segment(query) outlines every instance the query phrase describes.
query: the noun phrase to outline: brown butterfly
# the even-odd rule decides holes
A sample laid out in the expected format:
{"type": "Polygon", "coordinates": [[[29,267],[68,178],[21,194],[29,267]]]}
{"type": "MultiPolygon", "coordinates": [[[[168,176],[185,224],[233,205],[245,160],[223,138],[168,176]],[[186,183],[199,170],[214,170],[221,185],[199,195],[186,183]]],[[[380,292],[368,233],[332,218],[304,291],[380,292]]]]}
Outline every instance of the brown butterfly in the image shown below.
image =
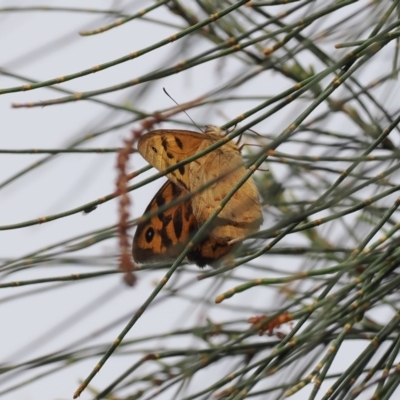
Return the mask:
{"type": "MultiPolygon", "coordinates": [[[[146,263],[166,261],[173,261],[177,258],[196,232],[198,228],[197,221],[193,213],[190,199],[187,199],[156,215],[139,223],[134,236],[132,252],[134,260],[140,263],[146,263]]],[[[211,236],[205,235],[205,238],[192,248],[187,255],[188,260],[196,264],[201,267],[212,263],[231,251],[233,246],[226,243],[211,236]]],[[[171,181],[167,181],[156,194],[146,209],[145,214],[157,211],[161,206],[166,205],[180,198],[187,193],[171,181]]]]}
{"type": "MultiPolygon", "coordinates": [[[[229,142],[215,150],[186,165],[180,167],[166,176],[185,193],[194,193],[191,201],[185,202],[182,211],[192,212],[194,217],[193,228],[188,222],[192,219],[185,219],[185,233],[189,234],[199,226],[203,225],[217,208],[224,198],[247,172],[240,152],[236,144],[229,142]]],[[[203,254],[208,254],[204,259],[217,259],[229,252],[233,247],[227,244],[230,240],[240,238],[257,231],[262,222],[261,208],[256,187],[251,177],[235,193],[212,223],[206,237],[196,250],[199,255],[197,259],[201,260],[203,254]],[[217,248],[217,252],[210,250],[213,246],[217,248]]],[[[222,138],[221,129],[209,126],[204,134],[181,130],[156,130],[142,136],[138,143],[138,149],[142,156],[153,166],[161,171],[205,149],[222,138]]],[[[165,235],[157,238],[152,251],[156,253],[163,247],[157,243],[161,243],[169,254],[168,244],[172,237],[165,231],[158,229],[165,235]]],[[[157,196],[161,196],[163,190],[170,190],[167,185],[160,190],[150,204],[149,209],[157,206],[157,196]]],[[[138,256],[138,249],[143,243],[137,243],[135,234],[134,247],[138,256]]],[[[156,254],[143,258],[141,262],[153,260],[156,254]]],[[[163,197],[169,199],[168,195],[173,195],[172,191],[163,197]]],[[[172,243],[181,243],[176,238],[172,243]]]]}

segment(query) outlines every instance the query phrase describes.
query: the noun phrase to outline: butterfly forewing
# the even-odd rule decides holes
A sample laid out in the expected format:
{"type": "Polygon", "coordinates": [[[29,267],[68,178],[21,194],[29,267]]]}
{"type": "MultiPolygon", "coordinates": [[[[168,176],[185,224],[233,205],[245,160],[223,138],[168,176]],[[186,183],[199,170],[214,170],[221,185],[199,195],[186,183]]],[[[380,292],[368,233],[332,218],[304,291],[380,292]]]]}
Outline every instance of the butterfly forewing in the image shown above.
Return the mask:
{"type": "MultiPolygon", "coordinates": [[[[194,132],[182,130],[156,130],[140,137],[138,144],[138,150],[143,157],[153,166],[161,172],[181,161],[195,154],[204,139],[203,135],[194,132]]],[[[189,190],[189,182],[188,165],[183,165],[166,176],[183,189],[189,190]]]]}

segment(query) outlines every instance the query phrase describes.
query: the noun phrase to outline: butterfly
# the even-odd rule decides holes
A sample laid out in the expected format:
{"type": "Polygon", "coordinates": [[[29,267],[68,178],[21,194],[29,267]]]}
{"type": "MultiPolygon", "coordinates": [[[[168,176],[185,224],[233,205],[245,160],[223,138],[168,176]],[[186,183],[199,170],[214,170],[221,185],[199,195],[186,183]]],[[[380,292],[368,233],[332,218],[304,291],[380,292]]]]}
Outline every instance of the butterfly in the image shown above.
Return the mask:
{"type": "MultiPolygon", "coordinates": [[[[239,149],[235,143],[229,142],[190,163],[180,167],[166,175],[170,182],[164,185],[150,203],[146,212],[156,210],[159,205],[187,193],[193,193],[192,199],[184,202],[180,208],[171,208],[169,212],[162,213],[157,217],[161,225],[154,230],[154,238],[145,244],[142,239],[150,239],[143,235],[145,223],[139,225],[134,238],[133,249],[134,259],[139,262],[150,262],[157,259],[160,252],[176,259],[176,253],[183,244],[188,243],[193,232],[207,221],[225,197],[243,177],[247,172],[239,149]],[[184,228],[176,230],[171,228],[175,219],[182,219],[184,228]],[[182,218],[184,212],[193,214],[188,218],[182,218]]],[[[210,264],[231,251],[233,247],[227,243],[231,240],[240,238],[257,231],[262,223],[262,215],[258,192],[253,180],[249,178],[234,194],[209,227],[205,237],[192,249],[195,254],[189,254],[188,259],[200,264],[210,264]]],[[[209,126],[204,134],[183,130],[156,130],[143,135],[138,142],[138,151],[150,164],[162,172],[167,168],[203,150],[223,138],[219,128],[209,126]]]]}

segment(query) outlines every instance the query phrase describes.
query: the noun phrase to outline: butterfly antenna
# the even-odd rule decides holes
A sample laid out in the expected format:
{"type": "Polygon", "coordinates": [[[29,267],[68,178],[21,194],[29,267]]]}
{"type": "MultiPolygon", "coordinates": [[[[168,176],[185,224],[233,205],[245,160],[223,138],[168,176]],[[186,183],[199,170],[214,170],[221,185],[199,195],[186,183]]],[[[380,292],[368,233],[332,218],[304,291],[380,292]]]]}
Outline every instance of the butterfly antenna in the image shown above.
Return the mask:
{"type": "MultiPolygon", "coordinates": [[[[238,147],[241,141],[243,136],[243,131],[239,136],[237,141],[236,144],[238,147]]],[[[237,125],[236,123],[232,128],[233,129],[228,130],[227,132],[228,134],[235,130],[237,125]]],[[[240,152],[241,150],[244,145],[243,144],[240,148],[240,152]]]]}
{"type": "MultiPolygon", "coordinates": [[[[254,130],[250,129],[247,129],[258,136],[263,136],[261,135],[254,130]]],[[[240,145],[239,144],[242,138],[242,136],[243,132],[239,137],[238,141],[237,141],[236,145],[240,145]]],[[[239,148],[242,149],[243,147],[243,146],[247,145],[245,144],[244,144],[239,148]]],[[[235,127],[234,126],[233,130],[236,128],[236,124],[235,127]]]]}
{"type": "MultiPolygon", "coordinates": [[[[170,95],[169,94],[165,88],[163,86],[163,90],[166,95],[179,107],[181,107],[180,104],[177,103],[174,98],[170,95]]],[[[182,109],[182,110],[185,114],[196,127],[201,131],[202,131],[199,127],[189,115],[186,111],[182,109]]]]}
{"type": "Polygon", "coordinates": [[[261,137],[263,136],[254,130],[249,128],[248,130],[260,137],[261,137]]]}
{"type": "Polygon", "coordinates": [[[251,146],[258,147],[262,147],[262,145],[249,143],[245,143],[243,144],[239,147],[239,151],[241,151],[244,147],[245,146],[251,146]]]}

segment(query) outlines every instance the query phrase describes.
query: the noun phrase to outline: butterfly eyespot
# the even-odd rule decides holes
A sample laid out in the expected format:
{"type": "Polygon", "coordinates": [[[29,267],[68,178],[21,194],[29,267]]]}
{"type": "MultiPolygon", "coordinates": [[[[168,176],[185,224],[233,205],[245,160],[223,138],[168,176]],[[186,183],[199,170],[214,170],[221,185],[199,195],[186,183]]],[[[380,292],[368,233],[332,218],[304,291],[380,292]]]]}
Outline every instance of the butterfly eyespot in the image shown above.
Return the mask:
{"type": "Polygon", "coordinates": [[[151,146],[151,149],[154,151],[152,152],[158,153],[157,149],[155,147],[151,146]]]}
{"type": "Polygon", "coordinates": [[[184,175],[185,173],[185,166],[183,165],[179,167],[178,168],[178,169],[181,175],[184,175]]]}
{"type": "Polygon", "coordinates": [[[145,234],[145,238],[148,243],[149,243],[153,240],[155,232],[153,228],[151,227],[149,227],[146,232],[145,234]]]}
{"type": "Polygon", "coordinates": [[[167,152],[166,154],[169,159],[173,159],[174,157],[171,153],[167,152]]]}

